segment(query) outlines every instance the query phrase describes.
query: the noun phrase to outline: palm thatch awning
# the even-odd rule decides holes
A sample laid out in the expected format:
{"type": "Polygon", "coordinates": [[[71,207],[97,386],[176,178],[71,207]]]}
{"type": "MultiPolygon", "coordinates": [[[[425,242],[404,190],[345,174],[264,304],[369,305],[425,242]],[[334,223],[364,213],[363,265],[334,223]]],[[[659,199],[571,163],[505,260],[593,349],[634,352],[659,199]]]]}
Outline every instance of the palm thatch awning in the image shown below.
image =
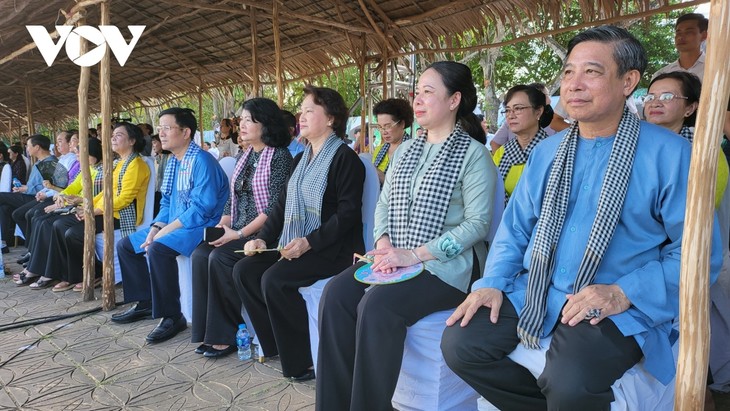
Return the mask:
{"type": "MultiPolygon", "coordinates": [[[[525,18],[534,22],[533,32],[540,33],[560,27],[561,11],[570,3],[563,0],[467,0],[456,2],[437,0],[323,0],[317,1],[291,0],[275,4],[270,0],[135,0],[110,0],[112,22],[129,41],[128,25],[145,25],[146,29],[125,65],[121,67],[112,59],[111,86],[113,107],[118,109],[146,99],[166,97],[176,93],[190,93],[233,84],[253,84],[252,58],[254,54],[261,83],[274,83],[276,79],[276,33],[280,40],[282,82],[310,77],[347,66],[355,66],[362,57],[379,60],[382,55],[393,56],[436,47],[445,39],[471,29],[480,45],[489,43],[483,34],[495,21],[512,28],[525,18]],[[278,34],[274,22],[275,14],[278,18],[278,34]]],[[[100,0],[15,0],[0,3],[0,130],[11,128],[10,120],[26,114],[29,105],[34,122],[52,122],[78,114],[76,99],[79,70],[62,49],[51,67],[47,66],[26,29],[25,25],[42,25],[51,33],[56,25],[73,24],[83,15],[87,25],[98,25],[100,0]],[[28,104],[26,95],[32,96],[28,104]]],[[[600,0],[579,0],[586,23],[625,16],[630,5],[634,13],[653,13],[668,5],[668,0],[619,2],[600,0]]],[[[89,102],[91,113],[99,110],[98,67],[93,67],[89,102]]]]}

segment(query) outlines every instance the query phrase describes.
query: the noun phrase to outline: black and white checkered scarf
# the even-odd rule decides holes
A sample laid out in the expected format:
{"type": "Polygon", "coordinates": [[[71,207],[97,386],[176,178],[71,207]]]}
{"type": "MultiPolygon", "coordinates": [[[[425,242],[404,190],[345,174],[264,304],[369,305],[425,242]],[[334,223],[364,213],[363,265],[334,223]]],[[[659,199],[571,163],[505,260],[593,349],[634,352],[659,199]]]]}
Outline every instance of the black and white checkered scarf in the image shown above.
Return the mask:
{"type": "Polygon", "coordinates": [[[392,179],[389,206],[389,233],[392,244],[396,247],[410,249],[417,247],[441,235],[452,193],[462,167],[466,152],[472,138],[462,130],[458,123],[440,149],[416,190],[415,198],[411,198],[411,188],[415,179],[416,169],[420,163],[425,144],[426,136],[415,138],[413,143],[398,161],[392,179]]]}
{"type": "MultiPolygon", "coordinates": [[[[128,236],[136,231],[136,220],[137,216],[136,207],[136,199],[125,207],[119,210],[120,220],[120,227],[122,238],[128,236]]],[[[118,197],[122,190],[122,184],[123,178],[130,163],[140,155],[134,151],[124,162],[121,167],[118,177],[116,196],[118,197]]]]}
{"type": "MultiPolygon", "coordinates": [[[[503,181],[506,181],[510,169],[515,165],[526,164],[526,163],[531,152],[538,143],[548,137],[543,128],[538,127],[538,132],[523,151],[516,138],[507,142],[504,147],[504,152],[499,162],[498,169],[503,181]]],[[[509,194],[505,190],[505,205],[509,198],[509,194]]]]}
{"type": "MultiPolygon", "coordinates": [[[[578,122],[574,122],[558,147],[549,176],[537,225],[529,270],[528,286],[525,298],[525,305],[520,314],[517,331],[523,345],[532,349],[538,349],[545,316],[547,295],[554,267],[555,253],[567,210],[579,131],[578,122]]],[[[624,109],[610,156],[600,192],[596,216],[593,222],[585,251],[573,287],[573,293],[577,293],[583,288],[592,283],[618,223],[626,195],[640,129],[640,123],[636,116],[624,109]]],[[[575,250],[563,250],[570,253],[575,250]]]]}
{"type": "Polygon", "coordinates": [[[679,136],[680,135],[686,139],[691,143],[693,142],[694,130],[694,128],[683,125],[679,132],[679,136]]]}
{"type": "Polygon", "coordinates": [[[279,241],[279,247],[283,247],[296,238],[304,237],[320,227],[323,196],[327,185],[329,168],[338,149],[344,142],[333,133],[327,138],[318,154],[312,158],[312,148],[310,143],[306,146],[301,159],[292,174],[288,183],[285,207],[285,214],[282,234],[279,241]]]}

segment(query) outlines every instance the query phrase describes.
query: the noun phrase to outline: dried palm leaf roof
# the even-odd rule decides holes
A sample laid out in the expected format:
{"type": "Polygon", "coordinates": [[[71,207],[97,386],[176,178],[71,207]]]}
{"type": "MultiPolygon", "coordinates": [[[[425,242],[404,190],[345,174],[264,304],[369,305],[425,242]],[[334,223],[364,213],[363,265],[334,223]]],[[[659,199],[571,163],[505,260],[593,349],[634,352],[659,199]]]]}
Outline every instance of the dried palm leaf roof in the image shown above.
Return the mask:
{"type": "MultiPolygon", "coordinates": [[[[146,30],[123,68],[112,58],[111,85],[113,107],[118,108],[151,98],[163,98],[176,93],[188,93],[233,84],[249,84],[253,82],[252,60],[253,36],[255,32],[259,77],[262,82],[273,82],[276,74],[274,7],[272,0],[110,0],[111,24],[119,27],[128,42],[127,25],[146,25],[146,30]]],[[[510,28],[525,18],[532,20],[537,33],[560,24],[561,12],[569,2],[564,0],[465,0],[454,2],[439,0],[321,0],[315,1],[289,0],[277,3],[279,24],[282,72],[285,80],[309,77],[359,62],[363,55],[363,46],[370,59],[386,53],[391,56],[440,44],[441,39],[470,30],[480,37],[496,21],[510,28]]],[[[26,112],[26,89],[30,90],[33,120],[37,122],[50,122],[76,115],[79,67],[69,60],[63,48],[51,68],[47,66],[24,26],[43,25],[50,33],[56,25],[69,24],[84,15],[87,25],[98,25],[100,0],[16,0],[0,2],[0,122],[26,112]]],[[[623,15],[629,3],[641,12],[667,5],[668,0],[650,1],[578,0],[586,21],[594,21],[623,15]]],[[[92,68],[92,80],[89,92],[91,113],[99,110],[98,66],[92,68]]],[[[485,45],[489,39],[479,38],[485,45]]]]}

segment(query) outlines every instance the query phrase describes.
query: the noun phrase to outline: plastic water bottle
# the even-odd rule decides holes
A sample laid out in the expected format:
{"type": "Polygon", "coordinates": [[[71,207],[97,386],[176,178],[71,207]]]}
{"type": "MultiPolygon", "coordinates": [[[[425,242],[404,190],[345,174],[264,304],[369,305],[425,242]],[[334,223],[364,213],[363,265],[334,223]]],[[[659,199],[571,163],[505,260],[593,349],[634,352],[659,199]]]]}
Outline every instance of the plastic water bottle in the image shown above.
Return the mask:
{"type": "Polygon", "coordinates": [[[238,356],[239,360],[244,361],[251,359],[251,351],[250,336],[245,324],[240,324],[236,336],[236,340],[238,351],[238,356]]]}
{"type": "Polygon", "coordinates": [[[13,187],[18,188],[22,186],[22,184],[18,178],[16,177],[15,176],[12,180],[12,183],[13,187]]]}

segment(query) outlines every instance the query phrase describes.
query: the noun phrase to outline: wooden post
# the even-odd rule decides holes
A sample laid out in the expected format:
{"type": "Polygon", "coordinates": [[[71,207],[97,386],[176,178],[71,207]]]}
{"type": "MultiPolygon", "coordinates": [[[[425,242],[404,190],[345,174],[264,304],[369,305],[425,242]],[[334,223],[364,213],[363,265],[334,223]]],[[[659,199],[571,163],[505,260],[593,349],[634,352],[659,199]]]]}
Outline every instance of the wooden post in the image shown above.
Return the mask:
{"type": "Polygon", "coordinates": [[[365,35],[361,35],[361,54],[359,60],[359,74],[360,90],[361,112],[361,131],[356,145],[359,147],[361,152],[364,152],[365,146],[365,141],[364,134],[366,123],[366,103],[365,98],[366,92],[365,77],[367,50],[367,44],[365,35]]]}
{"type": "MultiPolygon", "coordinates": [[[[90,67],[81,67],[79,84],[77,92],[79,109],[79,157],[82,180],[82,193],[84,200],[83,204],[84,222],[83,276],[84,280],[84,301],[90,301],[94,298],[93,285],[93,280],[95,273],[95,224],[93,212],[93,202],[92,184],[88,151],[88,119],[89,115],[88,104],[88,90],[91,76],[90,67]]],[[[88,43],[79,35],[80,47],[80,54],[83,55],[88,50],[88,43]]],[[[83,18],[76,24],[80,26],[86,24],[83,18]]],[[[107,157],[111,164],[111,158],[107,157]]]]}
{"type": "Polygon", "coordinates": [[[199,121],[198,128],[201,134],[201,147],[203,146],[204,140],[204,130],[203,123],[204,119],[203,114],[203,100],[202,96],[203,84],[202,77],[199,76],[199,83],[197,96],[198,98],[198,111],[199,121]]]}
{"type": "Polygon", "coordinates": [[[730,59],[730,48],[726,47],[730,39],[730,0],[712,0],[711,6],[705,72],[697,119],[689,177],[682,248],[680,288],[680,344],[675,389],[675,411],[692,411],[704,409],[710,338],[709,325],[709,283],[710,255],[713,229],[714,201],[719,143],[718,136],[722,135],[723,126],[730,89],[730,75],[727,64],[730,59]]]}
{"type": "MultiPolygon", "coordinates": [[[[26,84],[25,89],[26,110],[27,116],[27,123],[29,137],[35,134],[35,130],[32,111],[32,92],[30,86],[26,84]]],[[[51,136],[52,140],[54,136],[51,136]]]]}
{"type": "Polygon", "coordinates": [[[280,33],[279,22],[279,4],[278,0],[273,0],[273,28],[275,52],[275,69],[277,89],[278,103],[279,107],[283,109],[284,99],[284,91],[282,77],[283,75],[282,70],[280,33]]]}
{"type": "Polygon", "coordinates": [[[252,74],[252,95],[256,97],[260,96],[259,85],[259,74],[258,65],[257,48],[258,42],[257,35],[256,8],[251,8],[250,16],[251,36],[251,52],[252,74]]]}
{"type": "Polygon", "coordinates": [[[388,99],[388,50],[389,52],[388,45],[384,42],[382,52],[382,100],[388,99]]]}
{"type": "MultiPolygon", "coordinates": [[[[107,311],[115,308],[114,273],[113,261],[114,251],[113,199],[112,175],[113,176],[111,141],[111,98],[110,75],[110,49],[105,45],[106,51],[100,63],[100,93],[102,125],[101,138],[104,158],[108,160],[103,163],[104,174],[103,187],[104,213],[103,211],[104,229],[103,237],[104,241],[103,271],[102,309],[107,311]]],[[[110,25],[110,4],[106,1],[101,3],[101,25],[110,25]]],[[[84,298],[93,297],[93,278],[87,277],[84,282],[84,298]]]]}

